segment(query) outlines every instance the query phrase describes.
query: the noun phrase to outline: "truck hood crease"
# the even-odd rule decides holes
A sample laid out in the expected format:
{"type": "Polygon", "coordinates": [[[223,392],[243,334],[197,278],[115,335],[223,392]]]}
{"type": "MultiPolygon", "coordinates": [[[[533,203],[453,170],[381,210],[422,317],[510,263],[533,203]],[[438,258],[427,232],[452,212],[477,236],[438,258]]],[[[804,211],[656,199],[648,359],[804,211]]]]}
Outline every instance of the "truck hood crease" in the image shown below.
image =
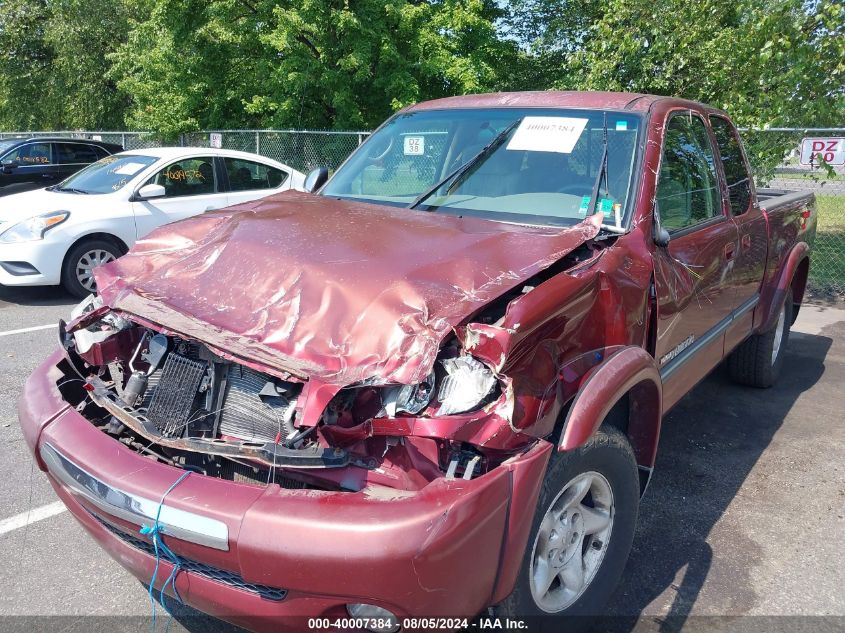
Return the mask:
{"type": "Polygon", "coordinates": [[[296,192],[286,192],[253,202],[206,214],[157,229],[120,259],[96,270],[96,279],[103,301],[113,309],[138,316],[173,331],[262,364],[337,385],[347,385],[366,379],[403,383],[417,383],[430,372],[443,339],[459,324],[480,308],[559,259],[599,232],[597,216],[565,230],[523,226],[338,200],[296,192]]]}

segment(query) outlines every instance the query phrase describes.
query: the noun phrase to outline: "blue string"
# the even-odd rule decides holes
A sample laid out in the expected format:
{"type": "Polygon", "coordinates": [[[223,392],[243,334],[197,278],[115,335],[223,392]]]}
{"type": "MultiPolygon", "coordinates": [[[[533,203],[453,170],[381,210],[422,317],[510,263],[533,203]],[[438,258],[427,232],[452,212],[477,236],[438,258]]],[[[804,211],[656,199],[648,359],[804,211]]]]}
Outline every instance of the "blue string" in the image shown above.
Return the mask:
{"type": "Polygon", "coordinates": [[[172,586],[174,594],[180,604],[184,604],[175,584],[175,580],[181,567],[181,561],[178,556],[174,554],[162,539],[163,527],[159,522],[160,516],[165,499],[178,485],[190,475],[192,471],[186,471],[167,489],[161,498],[153,526],[142,525],[140,533],[151,537],[154,548],[156,561],[154,571],[148,588],[148,592],[152,610],[152,621],[151,628],[153,633],[157,632],[156,617],[156,607],[153,592],[158,573],[162,552],[171,563],[173,567],[169,576],[160,591],[160,602],[169,617],[164,630],[167,633],[172,615],[165,602],[165,590],[168,585],[172,586]]]}

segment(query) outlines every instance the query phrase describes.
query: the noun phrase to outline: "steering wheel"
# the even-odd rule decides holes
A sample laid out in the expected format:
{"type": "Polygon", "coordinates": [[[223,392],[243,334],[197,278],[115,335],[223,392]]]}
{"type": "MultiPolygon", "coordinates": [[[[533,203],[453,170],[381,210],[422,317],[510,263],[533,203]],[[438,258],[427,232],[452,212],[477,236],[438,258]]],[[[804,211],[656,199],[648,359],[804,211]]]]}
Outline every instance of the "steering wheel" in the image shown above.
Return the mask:
{"type": "MultiPolygon", "coordinates": [[[[366,158],[367,161],[373,163],[377,163],[384,159],[388,154],[394,146],[395,138],[391,136],[387,145],[385,149],[381,153],[377,154],[367,155],[366,158]]],[[[378,152],[378,148],[374,151],[378,152]]]]}
{"type": "Polygon", "coordinates": [[[574,184],[570,183],[562,186],[556,190],[556,193],[561,193],[575,195],[583,195],[583,185],[574,184]]]}

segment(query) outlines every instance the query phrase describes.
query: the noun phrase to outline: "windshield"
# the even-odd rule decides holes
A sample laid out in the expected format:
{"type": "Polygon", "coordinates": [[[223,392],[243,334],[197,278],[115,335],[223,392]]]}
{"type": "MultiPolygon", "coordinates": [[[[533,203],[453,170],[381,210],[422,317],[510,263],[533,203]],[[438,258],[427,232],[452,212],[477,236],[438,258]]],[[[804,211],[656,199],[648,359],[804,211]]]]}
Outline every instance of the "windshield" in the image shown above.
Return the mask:
{"type": "Polygon", "coordinates": [[[7,150],[11,148],[20,142],[19,140],[6,140],[4,141],[0,141],[0,157],[5,154],[7,150]]]}
{"type": "Polygon", "coordinates": [[[92,164],[68,178],[53,189],[59,191],[71,191],[76,193],[97,194],[111,193],[119,190],[144,169],[156,162],[159,158],[142,155],[131,155],[121,154],[106,157],[92,164]]]}
{"type": "Polygon", "coordinates": [[[639,115],[599,110],[551,109],[496,109],[480,109],[423,111],[397,115],[369,138],[336,173],[323,190],[322,195],[409,207],[417,203],[419,209],[462,215],[476,215],[493,219],[533,224],[570,225],[581,221],[588,213],[603,212],[606,224],[622,226],[632,191],[641,119],[639,115]],[[444,183],[434,191],[428,191],[440,182],[444,183]]]}

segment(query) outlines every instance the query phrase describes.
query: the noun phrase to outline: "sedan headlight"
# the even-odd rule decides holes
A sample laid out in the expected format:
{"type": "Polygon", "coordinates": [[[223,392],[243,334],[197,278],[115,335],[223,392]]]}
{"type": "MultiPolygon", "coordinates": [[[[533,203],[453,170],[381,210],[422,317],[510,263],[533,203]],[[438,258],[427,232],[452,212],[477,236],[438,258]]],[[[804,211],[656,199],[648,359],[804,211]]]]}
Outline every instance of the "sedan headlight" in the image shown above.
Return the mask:
{"type": "Polygon", "coordinates": [[[58,211],[39,215],[17,223],[0,234],[0,243],[15,243],[40,240],[48,230],[64,222],[71,214],[67,211],[58,211]]]}
{"type": "Polygon", "coordinates": [[[437,411],[437,415],[449,415],[467,412],[477,408],[493,391],[497,383],[497,379],[488,367],[471,356],[465,355],[454,358],[443,359],[441,363],[446,373],[440,383],[437,396],[440,406],[437,411]]]}

